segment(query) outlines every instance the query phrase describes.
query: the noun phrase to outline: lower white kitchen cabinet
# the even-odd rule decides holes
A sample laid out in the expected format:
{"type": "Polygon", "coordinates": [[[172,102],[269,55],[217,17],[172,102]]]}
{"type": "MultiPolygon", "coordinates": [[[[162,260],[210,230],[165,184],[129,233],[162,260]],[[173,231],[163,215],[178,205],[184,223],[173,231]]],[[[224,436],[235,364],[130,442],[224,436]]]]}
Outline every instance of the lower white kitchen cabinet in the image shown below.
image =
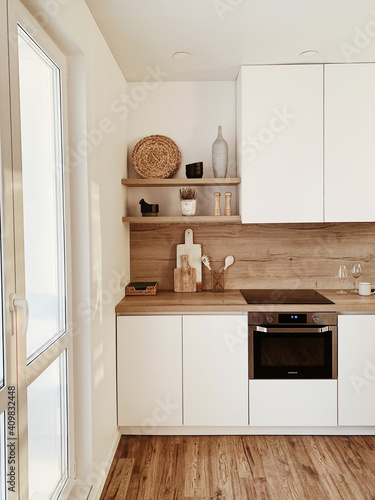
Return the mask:
{"type": "Polygon", "coordinates": [[[143,426],[147,428],[161,426],[182,426],[182,316],[118,316],[117,321],[117,356],[118,426],[143,426]]]}
{"type": "Polygon", "coordinates": [[[337,380],[249,380],[249,413],[251,426],[296,426],[337,426],[337,380]]]}
{"type": "Polygon", "coordinates": [[[338,424],[344,426],[375,426],[375,315],[343,315],[338,317],[338,424]]]}
{"type": "Polygon", "coordinates": [[[360,314],[340,315],[338,319],[338,380],[248,380],[248,318],[245,314],[203,314],[124,316],[117,316],[117,365],[118,425],[123,427],[140,426],[150,430],[162,426],[232,427],[237,426],[278,427],[375,426],[375,314],[360,314]]]}
{"type": "Polygon", "coordinates": [[[248,424],[248,391],[247,387],[248,377],[248,327],[247,314],[240,315],[187,315],[183,317],[183,384],[184,406],[184,424],[188,426],[242,426],[248,424]]]}

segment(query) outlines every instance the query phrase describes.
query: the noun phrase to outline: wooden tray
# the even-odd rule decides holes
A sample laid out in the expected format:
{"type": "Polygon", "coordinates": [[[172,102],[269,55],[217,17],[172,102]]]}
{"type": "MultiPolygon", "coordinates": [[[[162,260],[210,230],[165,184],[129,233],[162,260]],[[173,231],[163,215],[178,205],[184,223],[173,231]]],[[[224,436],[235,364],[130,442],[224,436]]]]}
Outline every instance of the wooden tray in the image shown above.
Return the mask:
{"type": "Polygon", "coordinates": [[[125,288],[125,296],[147,296],[156,295],[158,288],[158,282],[130,282],[125,288]]]}

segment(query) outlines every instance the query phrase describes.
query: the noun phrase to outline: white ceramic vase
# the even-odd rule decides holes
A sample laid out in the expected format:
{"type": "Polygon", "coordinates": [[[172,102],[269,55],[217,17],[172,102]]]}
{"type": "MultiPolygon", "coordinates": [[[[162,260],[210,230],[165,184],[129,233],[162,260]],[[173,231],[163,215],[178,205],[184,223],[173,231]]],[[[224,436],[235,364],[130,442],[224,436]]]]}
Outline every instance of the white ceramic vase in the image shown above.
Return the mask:
{"type": "Polygon", "coordinates": [[[181,211],[183,216],[194,216],[196,212],[196,199],[185,199],[187,200],[182,200],[180,201],[181,205],[181,211]]]}
{"type": "Polygon", "coordinates": [[[222,136],[222,126],[218,126],[218,135],[212,146],[212,159],[213,173],[215,178],[225,178],[227,174],[228,160],[228,147],[227,143],[222,136]]]}

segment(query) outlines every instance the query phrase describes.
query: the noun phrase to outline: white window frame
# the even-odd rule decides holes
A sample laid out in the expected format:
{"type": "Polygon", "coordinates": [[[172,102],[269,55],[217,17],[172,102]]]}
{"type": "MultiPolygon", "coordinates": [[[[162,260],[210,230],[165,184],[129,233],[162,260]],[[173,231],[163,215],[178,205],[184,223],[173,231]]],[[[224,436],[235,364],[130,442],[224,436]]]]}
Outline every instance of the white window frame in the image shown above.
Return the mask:
{"type": "MultiPolygon", "coordinates": [[[[2,267],[3,307],[4,340],[5,360],[4,387],[0,389],[0,414],[5,414],[5,432],[7,436],[7,411],[9,399],[8,392],[8,386],[16,385],[17,381],[16,362],[16,339],[13,319],[9,309],[9,293],[15,289],[14,263],[14,236],[12,159],[11,136],[9,70],[8,46],[7,11],[7,0],[0,0],[0,59],[2,63],[0,75],[0,170],[1,208],[0,212],[2,237],[2,267]]],[[[16,483],[15,493],[7,491],[8,499],[18,498],[18,483],[16,483]]]]}
{"type": "MultiPolygon", "coordinates": [[[[67,376],[69,383],[68,420],[69,437],[68,452],[68,467],[70,476],[59,498],[67,498],[74,482],[74,433],[73,418],[74,412],[73,403],[74,399],[73,388],[73,336],[74,330],[72,322],[71,254],[69,178],[68,157],[64,158],[64,196],[66,244],[67,304],[67,332],[56,340],[34,360],[27,365],[26,352],[26,338],[21,336],[23,321],[22,312],[17,311],[17,362],[18,394],[18,425],[22,432],[18,451],[19,496],[20,500],[28,500],[28,461],[27,438],[27,387],[54,361],[58,358],[63,351],[67,350],[68,360],[68,371],[67,376]]],[[[68,151],[67,139],[68,135],[67,126],[68,121],[67,112],[67,65],[66,58],[24,6],[17,0],[8,0],[9,59],[10,77],[10,95],[12,114],[11,118],[12,132],[13,178],[14,186],[22,186],[22,166],[19,93],[17,33],[17,24],[21,26],[49,56],[61,70],[62,99],[62,129],[64,141],[64,151],[68,151]]],[[[18,295],[25,297],[24,269],[22,189],[15,189],[14,194],[14,220],[16,249],[15,274],[16,278],[15,289],[18,295]]]]}

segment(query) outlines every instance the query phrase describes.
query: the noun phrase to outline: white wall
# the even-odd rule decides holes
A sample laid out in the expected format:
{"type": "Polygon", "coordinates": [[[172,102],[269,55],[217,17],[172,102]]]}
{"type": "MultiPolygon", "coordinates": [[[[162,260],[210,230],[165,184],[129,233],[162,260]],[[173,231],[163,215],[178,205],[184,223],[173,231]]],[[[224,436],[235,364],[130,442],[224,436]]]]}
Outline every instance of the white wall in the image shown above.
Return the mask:
{"type": "MultiPolygon", "coordinates": [[[[223,137],[228,142],[229,161],[228,177],[236,176],[236,154],[235,82],[154,82],[153,88],[149,90],[141,83],[128,83],[128,103],[129,125],[128,132],[129,154],[129,177],[140,177],[131,165],[131,153],[136,143],[145,136],[155,134],[166,135],[175,141],[182,154],[181,166],[175,177],[185,178],[185,164],[204,161],[204,177],[213,177],[212,164],[212,144],[216,139],[219,125],[223,126],[223,137]]],[[[178,188],[163,188],[163,190],[151,188],[132,188],[127,190],[128,210],[127,215],[140,215],[139,200],[143,198],[150,203],[159,203],[160,215],[180,215],[178,188]]],[[[230,190],[234,195],[232,206],[236,211],[236,188],[221,188],[199,188],[197,202],[197,215],[213,215],[213,192],[218,191],[222,192],[222,211],[224,207],[223,194],[230,190]]]]}
{"type": "Polygon", "coordinates": [[[78,482],[77,498],[82,498],[85,484],[95,486],[90,498],[97,496],[103,484],[119,436],[116,415],[115,315],[114,307],[124,294],[119,282],[120,277],[125,275],[125,280],[129,279],[128,228],[121,220],[124,210],[125,191],[121,184],[121,178],[127,175],[126,158],[127,146],[126,119],[112,108],[113,102],[126,92],[126,82],[115,61],[84,0],[24,0],[25,5],[34,13],[45,29],[69,57],[69,87],[70,93],[69,120],[70,156],[71,192],[74,325],[76,448],[78,482]]]}

